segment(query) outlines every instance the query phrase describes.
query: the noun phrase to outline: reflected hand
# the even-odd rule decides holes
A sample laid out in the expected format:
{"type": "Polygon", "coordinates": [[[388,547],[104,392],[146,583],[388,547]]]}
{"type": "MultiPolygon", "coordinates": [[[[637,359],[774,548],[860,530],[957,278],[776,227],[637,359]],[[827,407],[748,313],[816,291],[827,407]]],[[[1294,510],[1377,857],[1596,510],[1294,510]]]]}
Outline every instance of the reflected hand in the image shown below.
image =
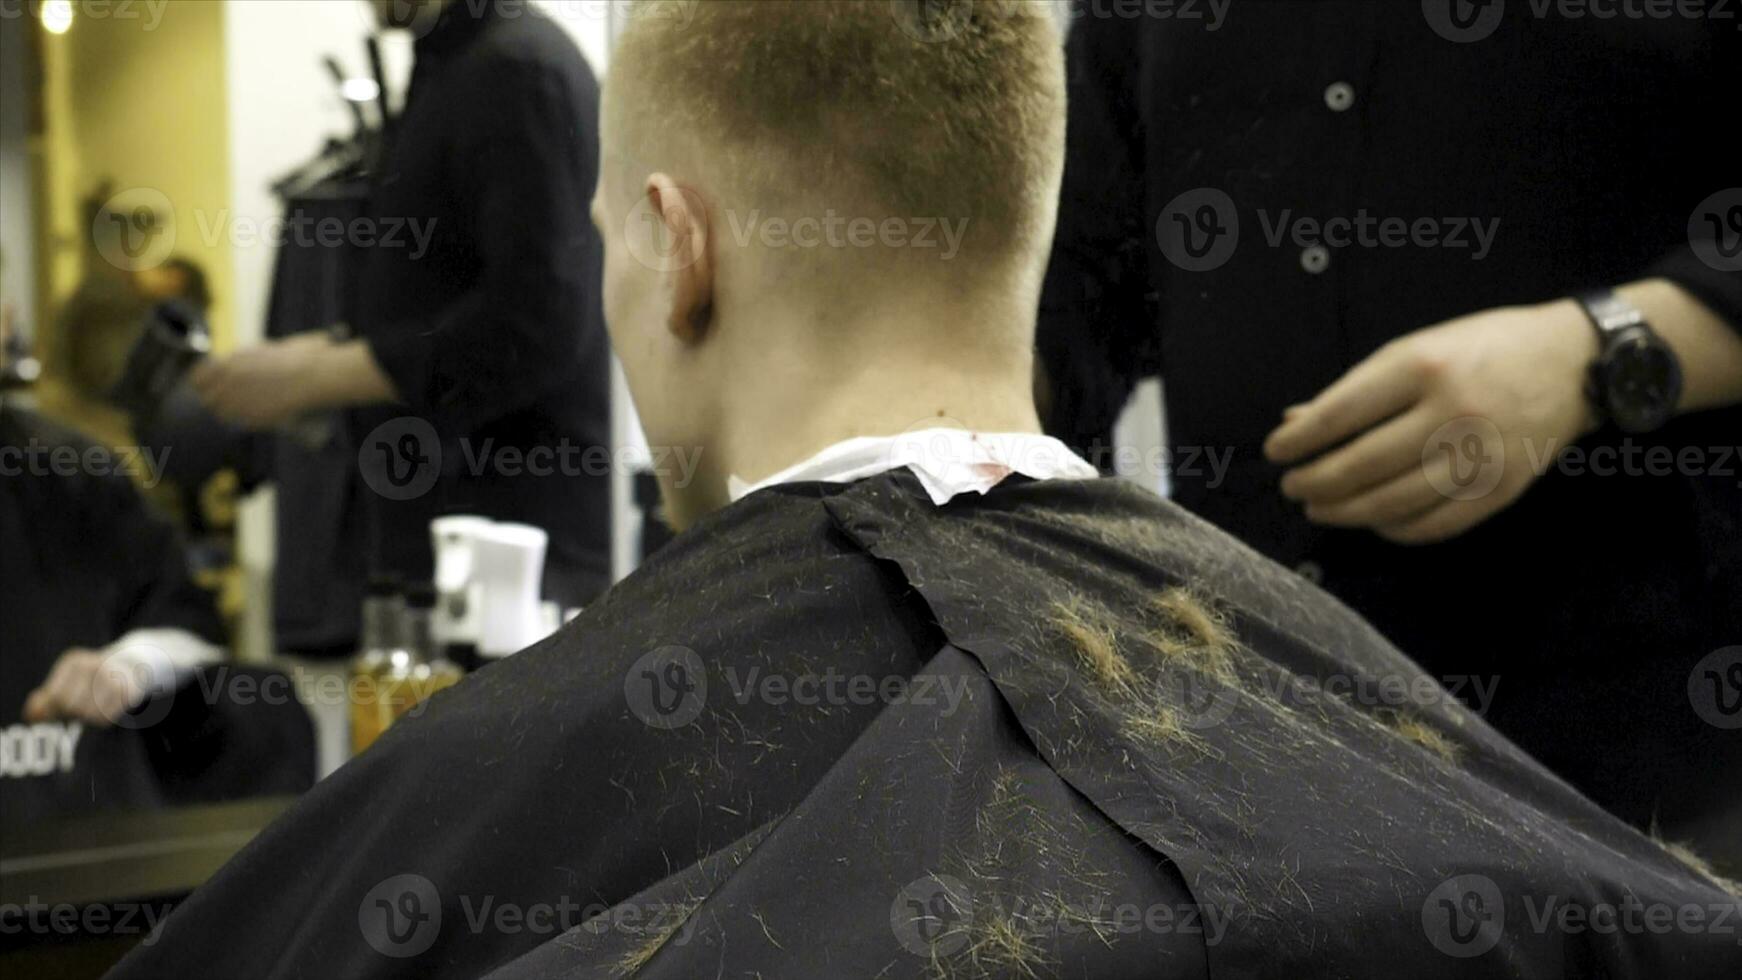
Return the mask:
{"type": "Polygon", "coordinates": [[[107,727],[144,700],[147,690],[145,679],[137,672],[97,651],[73,647],[62,654],[43,683],[26,698],[22,720],[31,723],[62,720],[76,720],[98,727],[107,727]]]}
{"type": "Polygon", "coordinates": [[[324,333],[312,332],[244,349],[224,359],[211,359],[197,366],[190,376],[191,384],[203,403],[219,417],[248,429],[268,429],[285,425],[303,413],[319,406],[320,358],[334,344],[324,333]]]}

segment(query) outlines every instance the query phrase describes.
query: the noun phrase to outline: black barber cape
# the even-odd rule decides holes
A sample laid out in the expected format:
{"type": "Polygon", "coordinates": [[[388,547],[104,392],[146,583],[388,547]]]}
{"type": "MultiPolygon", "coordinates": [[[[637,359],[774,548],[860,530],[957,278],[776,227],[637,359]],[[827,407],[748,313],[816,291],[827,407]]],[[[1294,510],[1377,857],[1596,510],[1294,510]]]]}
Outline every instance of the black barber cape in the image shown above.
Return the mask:
{"type": "Polygon", "coordinates": [[[1384,639],[1337,602],[1173,505],[1117,482],[1011,482],[936,509],[906,471],[842,486],[791,485],[761,491],[704,520],[553,638],[468,678],[312,791],[169,919],[160,940],[123,961],[114,977],[699,977],[1391,977],[1738,976],[1737,899],[1569,789],[1437,689],[1384,639]],[[1179,584],[1214,600],[1241,643],[1225,676],[1168,641],[1194,618],[1156,605],[1179,584]],[[1644,910],[1699,917],[1709,928],[1647,928],[1644,910]],[[1565,909],[1576,924],[1619,913],[1632,929],[1560,926],[1565,909]],[[1408,692],[1391,704],[1366,690],[1381,679],[1408,692]]]}

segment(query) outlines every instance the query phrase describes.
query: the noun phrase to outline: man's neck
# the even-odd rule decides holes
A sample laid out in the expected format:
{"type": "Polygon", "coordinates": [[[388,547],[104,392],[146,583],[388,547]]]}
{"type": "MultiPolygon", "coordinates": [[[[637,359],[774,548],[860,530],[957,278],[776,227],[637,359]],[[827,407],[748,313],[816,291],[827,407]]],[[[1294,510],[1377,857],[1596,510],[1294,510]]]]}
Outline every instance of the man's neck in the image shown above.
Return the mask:
{"type": "MultiPolygon", "coordinates": [[[[725,368],[733,382],[723,393],[717,420],[693,485],[677,491],[673,516],[684,523],[729,503],[727,484],[734,477],[756,484],[849,438],[891,436],[938,426],[996,433],[1039,433],[1042,427],[1032,399],[1032,355],[1026,348],[1000,356],[967,357],[938,349],[934,339],[923,347],[897,343],[853,345],[851,352],[798,345],[759,345],[725,368]]],[[[866,332],[856,336],[889,336],[866,332]]]]}
{"type": "Polygon", "coordinates": [[[1030,382],[914,366],[898,373],[869,372],[831,389],[774,388],[729,410],[716,445],[715,463],[719,477],[735,476],[754,484],[813,456],[832,445],[854,438],[888,436],[940,427],[1002,433],[1038,433],[1042,429],[1032,402],[1030,382]]]}

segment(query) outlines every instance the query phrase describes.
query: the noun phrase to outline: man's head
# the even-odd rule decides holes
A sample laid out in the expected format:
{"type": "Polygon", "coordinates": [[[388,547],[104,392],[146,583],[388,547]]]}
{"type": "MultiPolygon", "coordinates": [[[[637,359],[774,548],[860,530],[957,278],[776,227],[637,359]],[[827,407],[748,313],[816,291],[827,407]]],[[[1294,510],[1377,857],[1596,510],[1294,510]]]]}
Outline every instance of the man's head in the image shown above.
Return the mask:
{"type": "Polygon", "coordinates": [[[605,312],[651,442],[716,452],[746,403],[787,396],[790,425],[859,376],[947,376],[990,389],[1015,379],[1027,410],[1035,307],[1051,238],[1062,162],[1065,103],[1061,41],[1049,4],[1013,0],[707,0],[675,18],[656,0],[632,9],[604,92],[602,174],[593,213],[606,241],[605,312]],[[800,374],[815,381],[812,405],[789,391],[800,374]]]}
{"type": "Polygon", "coordinates": [[[208,311],[213,300],[208,278],[198,264],[184,257],[173,257],[159,265],[134,272],[135,289],[144,297],[154,303],[170,300],[180,300],[193,306],[202,312],[208,311]]]}

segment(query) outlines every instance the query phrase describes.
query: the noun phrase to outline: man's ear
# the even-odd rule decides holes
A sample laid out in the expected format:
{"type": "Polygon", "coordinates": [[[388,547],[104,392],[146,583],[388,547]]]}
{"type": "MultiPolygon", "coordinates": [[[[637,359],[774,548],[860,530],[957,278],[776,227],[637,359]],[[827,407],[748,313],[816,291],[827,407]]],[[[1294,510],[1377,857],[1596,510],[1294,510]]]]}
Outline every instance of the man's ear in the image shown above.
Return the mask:
{"type": "Polygon", "coordinates": [[[695,344],[704,338],[712,322],[714,289],[711,247],[705,204],[695,192],[680,187],[665,173],[654,173],[647,178],[646,192],[653,208],[660,216],[669,244],[667,268],[672,281],[672,301],[667,327],[684,344],[695,344]]]}

